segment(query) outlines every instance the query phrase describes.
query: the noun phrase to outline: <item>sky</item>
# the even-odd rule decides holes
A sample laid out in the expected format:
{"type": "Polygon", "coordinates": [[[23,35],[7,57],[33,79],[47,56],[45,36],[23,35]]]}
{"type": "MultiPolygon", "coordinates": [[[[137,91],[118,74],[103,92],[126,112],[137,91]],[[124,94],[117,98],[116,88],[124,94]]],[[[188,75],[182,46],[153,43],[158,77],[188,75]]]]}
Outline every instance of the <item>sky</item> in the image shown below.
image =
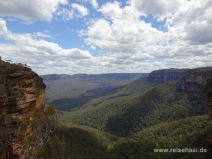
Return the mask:
{"type": "Polygon", "coordinates": [[[69,74],[86,73],[90,74],[101,73],[120,73],[149,72],[153,70],[168,68],[194,68],[199,67],[212,66],[212,0],[109,0],[7,0],[0,0],[0,55],[3,60],[10,60],[15,63],[23,63],[28,65],[39,74],[69,74]]]}

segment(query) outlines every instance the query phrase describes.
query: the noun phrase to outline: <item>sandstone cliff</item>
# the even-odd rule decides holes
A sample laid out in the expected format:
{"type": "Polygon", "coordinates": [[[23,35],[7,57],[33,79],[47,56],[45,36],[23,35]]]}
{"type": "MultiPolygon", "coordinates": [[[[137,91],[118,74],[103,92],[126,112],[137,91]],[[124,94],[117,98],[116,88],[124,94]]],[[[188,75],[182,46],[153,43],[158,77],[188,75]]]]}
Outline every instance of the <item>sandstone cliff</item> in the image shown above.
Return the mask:
{"type": "Polygon", "coordinates": [[[204,91],[207,81],[211,76],[212,78],[212,67],[206,67],[204,68],[200,68],[191,70],[187,72],[186,76],[185,76],[180,84],[180,85],[179,89],[183,91],[196,93],[200,93],[204,91]]]}
{"type": "Polygon", "coordinates": [[[212,77],[212,67],[201,67],[203,68],[191,69],[171,69],[159,70],[151,72],[148,77],[148,81],[153,83],[160,84],[175,81],[177,82],[177,86],[176,91],[180,93],[185,92],[186,92],[187,95],[192,105],[196,107],[195,111],[193,112],[194,114],[199,113],[206,113],[207,108],[206,107],[206,101],[205,92],[207,81],[208,79],[212,77]]]}
{"type": "Polygon", "coordinates": [[[189,70],[190,69],[164,69],[162,70],[157,70],[150,73],[148,77],[148,81],[154,83],[158,84],[165,83],[172,81],[181,79],[186,75],[189,70]]]}
{"type": "Polygon", "coordinates": [[[182,91],[194,92],[204,88],[207,82],[208,77],[212,77],[212,67],[201,67],[203,68],[191,69],[165,69],[153,71],[148,75],[148,81],[153,83],[160,84],[169,82],[177,80],[181,80],[180,87],[178,88],[182,91]]]}
{"type": "MultiPolygon", "coordinates": [[[[207,149],[207,153],[198,153],[192,154],[187,158],[192,159],[209,159],[211,158],[212,148],[212,127],[209,131],[205,132],[197,138],[195,142],[193,143],[193,147],[203,147],[204,144],[204,148],[207,149]]],[[[204,79],[202,82],[202,79],[198,78],[198,80],[193,80],[200,84],[205,84],[206,81],[206,85],[204,90],[205,92],[205,104],[207,108],[209,114],[211,119],[212,115],[212,78],[211,76],[205,81],[204,79]]],[[[207,76],[209,75],[211,74],[207,74],[207,76]]],[[[189,88],[188,90],[190,90],[189,88]]]]}
{"type": "Polygon", "coordinates": [[[207,104],[208,112],[211,117],[212,117],[212,77],[207,80],[206,91],[206,97],[207,101],[206,99],[207,104]]]}
{"type": "Polygon", "coordinates": [[[1,133],[0,140],[1,144],[0,151],[0,159],[9,158],[20,158],[24,156],[24,150],[22,142],[23,142],[25,136],[30,133],[30,127],[26,125],[28,124],[32,116],[37,109],[43,109],[45,101],[45,86],[41,78],[35,73],[25,66],[20,64],[11,64],[6,62],[0,61],[0,115],[1,119],[0,124],[1,133]]]}

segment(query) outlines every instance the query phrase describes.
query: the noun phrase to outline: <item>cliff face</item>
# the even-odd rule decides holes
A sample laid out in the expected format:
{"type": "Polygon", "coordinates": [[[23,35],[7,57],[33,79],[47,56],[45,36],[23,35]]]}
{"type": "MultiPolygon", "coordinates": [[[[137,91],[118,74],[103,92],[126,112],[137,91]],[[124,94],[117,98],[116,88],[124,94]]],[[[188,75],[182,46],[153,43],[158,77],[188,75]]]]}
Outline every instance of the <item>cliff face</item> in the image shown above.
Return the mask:
{"type": "Polygon", "coordinates": [[[196,93],[204,91],[208,78],[212,77],[212,67],[207,67],[209,68],[203,68],[191,70],[192,71],[187,72],[187,75],[185,76],[180,84],[180,85],[179,89],[183,91],[196,93]]]}
{"type": "Polygon", "coordinates": [[[207,101],[206,99],[207,104],[208,112],[211,117],[212,117],[212,77],[207,80],[206,91],[206,97],[207,101]]]}
{"type": "Polygon", "coordinates": [[[158,84],[170,82],[176,80],[180,80],[178,87],[178,91],[180,91],[192,93],[203,93],[207,82],[208,78],[212,77],[212,67],[204,67],[206,68],[190,69],[174,69],[158,70],[151,72],[148,77],[148,81],[154,83],[158,84]]]}
{"type": "MultiPolygon", "coordinates": [[[[177,86],[176,91],[180,93],[185,91],[188,96],[189,100],[194,107],[195,105],[197,112],[194,112],[194,114],[199,113],[206,113],[206,101],[205,92],[207,81],[208,79],[212,77],[212,67],[202,67],[204,68],[190,69],[173,69],[159,70],[151,72],[148,77],[148,81],[158,84],[166,83],[172,81],[177,80],[177,86]]],[[[210,103],[211,102],[208,98],[208,102],[210,103]]]]}
{"type": "Polygon", "coordinates": [[[158,84],[165,83],[176,80],[182,79],[187,73],[188,69],[165,69],[163,70],[157,70],[150,73],[148,77],[148,81],[150,81],[150,82],[158,84]]]}
{"type": "Polygon", "coordinates": [[[4,150],[0,150],[0,158],[9,157],[4,155],[7,154],[11,158],[22,158],[19,156],[24,156],[24,148],[22,147],[22,143],[24,139],[24,136],[30,133],[30,128],[28,124],[35,111],[38,109],[43,109],[45,102],[45,86],[41,78],[37,74],[33,72],[28,68],[20,64],[11,64],[1,61],[0,62],[0,117],[2,118],[0,123],[1,133],[1,143],[4,147],[4,150]]]}
{"type": "Polygon", "coordinates": [[[208,79],[212,77],[212,67],[207,67],[205,68],[194,69],[190,71],[189,71],[185,77],[179,82],[178,87],[178,91],[183,92],[187,92],[188,95],[190,100],[193,104],[203,105],[205,106],[205,107],[201,107],[206,110],[207,109],[206,107],[205,105],[207,105],[206,101],[207,101],[205,94],[206,86],[208,79]]]}
{"type": "Polygon", "coordinates": [[[212,76],[212,67],[202,67],[204,68],[192,69],[168,69],[152,71],[149,75],[148,77],[148,81],[154,83],[158,84],[170,82],[171,81],[183,79],[184,87],[182,84],[182,89],[191,91],[190,90],[190,86],[189,85],[197,84],[198,85],[206,84],[206,81],[208,77],[212,76]]]}
{"type": "MultiPolygon", "coordinates": [[[[193,147],[203,147],[208,150],[206,151],[209,153],[201,153],[191,154],[189,157],[189,159],[207,159],[211,158],[212,146],[212,136],[211,131],[212,129],[211,129],[207,132],[206,132],[199,136],[193,144],[193,147]]],[[[210,76],[207,80],[203,80],[204,78],[200,80],[200,78],[199,77],[197,81],[197,79],[193,81],[195,81],[200,84],[205,84],[206,81],[205,90],[204,88],[205,94],[205,103],[207,107],[208,113],[210,116],[211,118],[212,116],[212,77],[210,76]]],[[[189,88],[188,90],[190,90],[189,88]]]]}

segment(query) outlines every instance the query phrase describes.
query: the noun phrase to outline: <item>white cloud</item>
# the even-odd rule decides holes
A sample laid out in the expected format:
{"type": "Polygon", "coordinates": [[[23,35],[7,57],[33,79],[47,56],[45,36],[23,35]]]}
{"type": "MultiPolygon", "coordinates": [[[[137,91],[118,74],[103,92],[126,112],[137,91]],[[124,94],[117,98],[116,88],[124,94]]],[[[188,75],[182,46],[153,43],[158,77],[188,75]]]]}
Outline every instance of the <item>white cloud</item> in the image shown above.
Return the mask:
{"type": "Polygon", "coordinates": [[[72,3],[71,7],[72,7],[73,10],[77,11],[80,15],[84,16],[88,15],[88,11],[87,8],[82,5],[76,3],[72,3]]]}
{"type": "Polygon", "coordinates": [[[24,0],[1,0],[0,3],[0,16],[8,16],[15,17],[19,19],[23,20],[27,22],[42,21],[51,21],[52,17],[53,19],[53,14],[55,13],[57,9],[60,4],[67,4],[67,0],[51,0],[51,2],[48,0],[24,0]]]}
{"type": "Polygon", "coordinates": [[[95,9],[97,9],[99,6],[98,2],[96,1],[98,0],[83,0],[84,3],[88,3],[89,4],[95,9]]]}
{"type": "Polygon", "coordinates": [[[39,39],[42,38],[40,39],[45,38],[54,38],[52,36],[48,34],[48,31],[43,31],[45,32],[37,32],[32,35],[33,37],[33,38],[37,39],[35,38],[39,39]]]}
{"type": "Polygon", "coordinates": [[[97,0],[90,0],[93,7],[96,9],[99,7],[97,0]]]}
{"type": "MultiPolygon", "coordinates": [[[[60,72],[72,74],[73,73],[96,73],[119,72],[147,72],[156,69],[174,67],[196,67],[212,65],[212,35],[212,17],[210,13],[212,12],[212,1],[208,0],[179,0],[174,3],[167,0],[148,1],[140,0],[131,0],[129,4],[123,6],[118,1],[110,2],[100,6],[96,11],[103,15],[99,18],[91,19],[87,24],[87,28],[81,31],[81,35],[85,40],[86,44],[96,51],[100,51],[97,56],[93,56],[86,50],[76,48],[64,49],[55,43],[44,40],[46,34],[36,33],[37,39],[34,34],[17,34],[13,33],[7,28],[4,20],[0,20],[0,35],[12,43],[6,44],[0,44],[0,54],[5,58],[16,60],[20,62],[29,63],[35,69],[41,73],[56,73],[60,72]],[[151,15],[158,21],[162,22],[167,31],[165,32],[153,27],[151,23],[147,23],[141,19],[141,16],[145,17],[151,15]]],[[[63,8],[61,14],[65,12],[67,18],[71,19],[75,17],[83,17],[89,15],[88,11],[80,9],[78,5],[70,4],[68,8],[63,8]]]]}
{"type": "Polygon", "coordinates": [[[89,13],[88,9],[84,6],[80,4],[76,3],[72,3],[69,7],[68,5],[68,8],[64,8],[64,7],[59,9],[57,13],[57,15],[62,16],[64,20],[71,20],[75,18],[81,18],[87,16],[89,13]]]}
{"type": "Polygon", "coordinates": [[[0,37],[2,34],[2,36],[6,34],[7,33],[7,29],[6,22],[4,20],[0,19],[0,37]]]}
{"type": "Polygon", "coordinates": [[[122,17],[124,13],[123,14],[124,10],[121,8],[120,7],[120,3],[116,1],[113,3],[107,3],[100,8],[99,11],[107,18],[111,18],[115,19],[113,18],[118,18],[122,17]]]}
{"type": "Polygon", "coordinates": [[[2,19],[0,19],[0,35],[13,43],[0,43],[0,55],[3,59],[7,59],[11,60],[15,62],[16,61],[29,64],[30,66],[41,74],[49,73],[62,72],[71,74],[76,73],[81,73],[85,72],[87,68],[83,65],[95,66],[94,62],[95,58],[86,50],[83,50],[76,48],[65,49],[59,46],[58,44],[40,39],[34,38],[34,34],[20,34],[14,33],[7,29],[5,21],[2,19]]]}
{"type": "Polygon", "coordinates": [[[171,14],[177,11],[181,5],[181,4],[184,0],[151,0],[131,0],[130,2],[133,8],[135,8],[142,16],[142,14],[145,15],[151,14],[157,16],[161,16],[169,14],[171,14]]]}
{"type": "Polygon", "coordinates": [[[121,7],[120,3],[116,1],[111,3],[110,1],[98,9],[104,17],[90,21],[88,28],[82,31],[81,34],[85,39],[86,44],[92,47],[96,47],[102,50],[102,54],[101,58],[105,60],[104,64],[107,65],[116,70],[123,69],[128,71],[134,68],[134,72],[144,70],[150,70],[171,67],[195,67],[212,65],[212,63],[207,60],[211,58],[212,50],[211,42],[212,44],[212,33],[211,29],[212,19],[211,15],[209,14],[212,8],[211,2],[208,0],[204,1],[200,0],[193,1],[179,0],[174,3],[167,0],[150,1],[140,0],[133,0],[128,5],[121,7]],[[141,20],[140,16],[147,16],[151,14],[158,20],[165,20],[163,24],[168,28],[168,32],[164,32],[152,27],[152,25],[141,20]]]}

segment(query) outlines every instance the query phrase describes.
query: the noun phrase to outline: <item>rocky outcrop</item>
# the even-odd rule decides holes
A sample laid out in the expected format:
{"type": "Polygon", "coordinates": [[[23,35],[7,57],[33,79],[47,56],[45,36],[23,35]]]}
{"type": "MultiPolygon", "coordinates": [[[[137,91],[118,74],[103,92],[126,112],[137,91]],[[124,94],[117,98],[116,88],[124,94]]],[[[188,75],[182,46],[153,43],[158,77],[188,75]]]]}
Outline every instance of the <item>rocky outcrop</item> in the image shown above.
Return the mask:
{"type": "Polygon", "coordinates": [[[22,142],[23,142],[25,136],[30,133],[30,127],[26,125],[30,120],[37,109],[43,109],[45,102],[45,86],[41,78],[35,73],[28,68],[20,64],[12,64],[0,61],[0,114],[1,120],[0,124],[1,130],[0,143],[4,146],[4,150],[0,150],[0,158],[3,159],[8,157],[11,158],[19,158],[23,157],[24,150],[22,142]]]}
{"type": "MultiPolygon", "coordinates": [[[[207,153],[198,153],[192,154],[187,158],[192,159],[207,159],[211,158],[212,146],[212,136],[211,131],[212,129],[211,129],[207,132],[206,132],[199,136],[194,143],[193,147],[205,147],[203,148],[207,149],[207,153]]],[[[205,103],[208,111],[208,115],[209,114],[211,118],[212,116],[212,78],[211,76],[205,81],[206,80],[199,79],[195,81],[200,84],[205,84],[205,82],[206,82],[205,95],[205,103]]],[[[207,73],[207,75],[210,75],[210,74],[207,73]]],[[[188,90],[190,90],[189,88],[188,90]]]]}
{"type": "Polygon", "coordinates": [[[197,111],[201,112],[206,113],[207,108],[206,107],[206,101],[205,92],[207,81],[208,79],[212,77],[212,67],[205,67],[203,68],[193,69],[187,72],[186,76],[181,80],[178,82],[177,91],[180,92],[186,92],[190,101],[193,106],[199,106],[200,110],[197,111]]]}
{"type": "Polygon", "coordinates": [[[202,67],[204,68],[190,69],[169,69],[157,70],[150,73],[148,77],[148,81],[153,83],[160,84],[169,82],[177,80],[180,80],[177,90],[180,91],[194,93],[201,93],[204,91],[208,78],[212,77],[212,67],[202,67]]]}
{"type": "Polygon", "coordinates": [[[209,115],[212,117],[212,77],[207,80],[206,91],[206,102],[209,115]]]}
{"type": "Polygon", "coordinates": [[[148,77],[148,81],[154,83],[158,84],[165,83],[176,80],[182,79],[187,74],[188,70],[189,69],[164,69],[162,70],[157,70],[150,73],[148,77]]]}
{"type": "Polygon", "coordinates": [[[173,81],[177,81],[177,86],[176,91],[180,93],[181,93],[185,92],[187,95],[190,102],[194,107],[195,105],[195,111],[197,111],[192,113],[196,114],[199,114],[206,113],[206,103],[205,90],[207,82],[208,79],[212,77],[212,67],[202,67],[204,68],[190,69],[171,69],[159,70],[151,72],[148,77],[148,81],[153,83],[160,84],[161,84],[173,81]]]}
{"type": "Polygon", "coordinates": [[[182,91],[197,93],[203,92],[205,88],[208,78],[212,77],[212,67],[206,67],[208,68],[204,68],[194,69],[188,72],[187,73],[187,74],[180,83],[179,88],[182,91]]]}

